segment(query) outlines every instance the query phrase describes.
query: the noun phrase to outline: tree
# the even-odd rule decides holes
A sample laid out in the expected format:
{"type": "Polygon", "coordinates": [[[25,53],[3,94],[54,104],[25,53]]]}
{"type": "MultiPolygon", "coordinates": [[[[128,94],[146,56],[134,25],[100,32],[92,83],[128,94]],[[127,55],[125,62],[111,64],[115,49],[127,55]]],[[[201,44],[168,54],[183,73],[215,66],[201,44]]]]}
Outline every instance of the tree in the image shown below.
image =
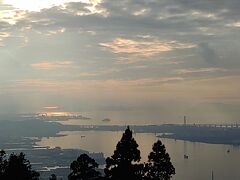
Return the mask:
{"type": "Polygon", "coordinates": [[[51,177],[50,175],[49,180],[57,180],[57,176],[55,174],[51,174],[51,177]]]}
{"type": "Polygon", "coordinates": [[[164,144],[159,140],[153,145],[152,150],[148,157],[148,162],[145,167],[146,169],[146,179],[155,180],[170,180],[173,174],[174,176],[175,172],[175,169],[172,164],[170,160],[170,156],[169,155],[166,151],[164,144]]]}
{"type": "Polygon", "coordinates": [[[0,179],[3,179],[6,167],[7,163],[6,158],[6,154],[4,150],[1,150],[0,153],[0,179]]]}
{"type": "Polygon", "coordinates": [[[95,169],[98,168],[98,164],[96,163],[94,159],[90,158],[87,154],[83,154],[79,156],[76,161],[73,161],[70,166],[71,172],[68,177],[69,180],[87,180],[98,179],[100,176],[100,172],[99,172],[95,169]]]}
{"type": "Polygon", "coordinates": [[[26,159],[25,158],[25,154],[21,153],[18,155],[17,155],[13,153],[9,156],[9,159],[4,162],[6,163],[5,165],[4,174],[3,172],[4,179],[19,180],[38,180],[40,175],[39,173],[33,170],[32,170],[30,162],[26,159]]]}
{"type": "Polygon", "coordinates": [[[138,149],[138,145],[132,135],[132,132],[128,126],[121,139],[118,143],[114,152],[114,154],[106,159],[106,167],[104,170],[106,177],[110,179],[118,180],[129,179],[133,180],[135,179],[139,179],[138,175],[142,173],[138,172],[141,171],[141,166],[140,166],[136,163],[139,162],[141,158],[140,156],[140,152],[138,149]]]}

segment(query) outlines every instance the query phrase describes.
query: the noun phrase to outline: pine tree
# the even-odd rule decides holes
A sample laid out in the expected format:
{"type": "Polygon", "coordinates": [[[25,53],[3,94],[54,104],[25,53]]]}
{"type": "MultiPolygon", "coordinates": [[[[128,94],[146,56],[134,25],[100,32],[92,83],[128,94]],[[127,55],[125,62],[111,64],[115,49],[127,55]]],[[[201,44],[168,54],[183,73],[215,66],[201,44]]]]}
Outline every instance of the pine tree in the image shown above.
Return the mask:
{"type": "Polygon", "coordinates": [[[96,179],[100,177],[100,172],[99,172],[95,169],[98,168],[98,164],[96,163],[94,159],[90,158],[87,154],[81,154],[77,159],[77,160],[72,162],[70,166],[71,172],[68,177],[69,180],[87,180],[96,179]]]}
{"type": "Polygon", "coordinates": [[[4,176],[4,179],[19,180],[38,180],[40,175],[39,173],[33,170],[29,161],[30,160],[25,159],[25,154],[21,153],[18,155],[12,153],[9,157],[9,158],[10,159],[6,160],[6,164],[3,176],[4,176]]]}
{"type": "Polygon", "coordinates": [[[50,175],[49,180],[57,180],[57,176],[55,174],[51,174],[51,177],[50,175]]]}
{"type": "Polygon", "coordinates": [[[138,145],[132,135],[132,132],[128,126],[121,139],[118,143],[114,152],[114,154],[106,159],[106,167],[104,170],[106,177],[110,179],[118,180],[129,179],[133,180],[135,179],[139,179],[138,174],[141,174],[138,172],[142,170],[139,169],[140,166],[136,163],[140,161],[141,157],[140,156],[140,152],[138,149],[138,145]]]}
{"type": "Polygon", "coordinates": [[[0,179],[3,179],[7,164],[6,155],[6,154],[4,150],[1,150],[0,153],[0,179]]]}
{"type": "Polygon", "coordinates": [[[173,174],[174,175],[175,173],[175,169],[170,160],[170,156],[169,155],[166,151],[164,144],[159,140],[153,145],[152,151],[149,155],[148,158],[148,162],[145,167],[146,167],[146,179],[153,180],[170,180],[173,174]]]}

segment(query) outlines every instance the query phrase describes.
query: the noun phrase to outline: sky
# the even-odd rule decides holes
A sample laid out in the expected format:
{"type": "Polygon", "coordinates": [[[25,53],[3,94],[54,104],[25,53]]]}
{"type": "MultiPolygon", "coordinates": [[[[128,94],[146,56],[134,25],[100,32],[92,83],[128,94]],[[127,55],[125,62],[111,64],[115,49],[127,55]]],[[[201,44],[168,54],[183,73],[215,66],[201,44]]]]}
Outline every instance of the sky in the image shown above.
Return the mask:
{"type": "Polygon", "coordinates": [[[124,119],[128,122],[141,123],[179,123],[183,121],[183,116],[186,115],[191,123],[240,123],[240,82],[240,10],[240,2],[236,0],[126,0],[119,1],[109,0],[3,0],[0,3],[0,114],[29,113],[40,112],[48,110],[72,112],[113,112],[108,115],[120,122],[124,119]]]}

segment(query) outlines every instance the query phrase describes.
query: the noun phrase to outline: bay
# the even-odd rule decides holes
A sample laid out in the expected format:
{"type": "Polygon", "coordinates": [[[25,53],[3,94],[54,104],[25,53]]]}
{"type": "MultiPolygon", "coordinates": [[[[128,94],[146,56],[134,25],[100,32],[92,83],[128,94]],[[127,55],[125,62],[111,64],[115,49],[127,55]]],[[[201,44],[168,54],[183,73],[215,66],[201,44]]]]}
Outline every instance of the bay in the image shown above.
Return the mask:
{"type": "MultiPolygon", "coordinates": [[[[240,148],[229,145],[209,144],[169,139],[162,138],[161,141],[165,144],[167,151],[170,155],[173,164],[176,169],[176,175],[172,178],[175,180],[210,180],[212,171],[214,172],[214,178],[218,180],[240,180],[240,173],[239,169],[240,165],[240,148]],[[184,154],[186,154],[190,157],[188,159],[184,159],[184,154]]],[[[63,131],[58,134],[63,136],[56,137],[42,138],[38,145],[54,147],[60,147],[64,149],[70,149],[70,148],[87,150],[91,152],[103,152],[106,158],[107,157],[112,155],[117,143],[120,139],[123,132],[99,131],[63,131]]],[[[147,157],[152,148],[152,144],[158,140],[155,134],[147,133],[138,133],[133,135],[139,145],[141,152],[142,162],[147,162],[147,157]]]]}

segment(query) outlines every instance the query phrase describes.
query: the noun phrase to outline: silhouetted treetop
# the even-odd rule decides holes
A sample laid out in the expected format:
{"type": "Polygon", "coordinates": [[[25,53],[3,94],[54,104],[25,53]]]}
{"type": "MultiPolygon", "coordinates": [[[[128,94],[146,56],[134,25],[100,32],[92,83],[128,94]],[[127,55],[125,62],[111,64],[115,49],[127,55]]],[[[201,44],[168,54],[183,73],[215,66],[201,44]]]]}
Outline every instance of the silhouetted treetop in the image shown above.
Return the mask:
{"type": "Polygon", "coordinates": [[[96,163],[94,159],[90,158],[87,154],[83,154],[79,156],[76,161],[73,161],[70,166],[71,172],[68,177],[69,180],[88,180],[97,179],[99,176],[100,178],[100,172],[99,172],[95,169],[98,168],[98,164],[96,163]]]}
{"type": "Polygon", "coordinates": [[[51,174],[51,177],[50,175],[49,180],[57,180],[57,176],[55,174],[51,174]]]}
{"type": "Polygon", "coordinates": [[[3,179],[5,171],[7,165],[6,154],[4,150],[1,150],[0,153],[0,179],[3,179]]]}
{"type": "Polygon", "coordinates": [[[136,149],[138,148],[138,144],[137,143],[133,137],[132,135],[132,131],[130,130],[129,125],[123,134],[123,135],[121,139],[118,143],[115,150],[113,155],[112,158],[119,162],[126,162],[126,163],[136,162],[140,161],[141,157],[140,156],[140,150],[136,149]]]}
{"type": "Polygon", "coordinates": [[[172,164],[170,160],[170,156],[169,155],[166,151],[164,144],[159,140],[153,145],[152,150],[153,151],[149,154],[148,159],[149,163],[147,165],[146,163],[147,169],[147,174],[146,172],[147,178],[147,179],[160,180],[170,180],[173,174],[174,176],[175,172],[175,169],[172,164]]]}
{"type": "Polygon", "coordinates": [[[40,175],[39,173],[33,170],[32,169],[30,162],[26,159],[25,160],[25,155],[22,153],[19,154],[19,155],[11,153],[8,159],[6,159],[5,153],[6,152],[2,151],[0,153],[0,165],[1,171],[0,169],[1,175],[0,173],[1,179],[8,180],[38,180],[40,175]]]}
{"type": "Polygon", "coordinates": [[[140,156],[140,152],[138,149],[138,145],[132,135],[132,132],[128,126],[121,139],[117,144],[116,149],[111,157],[106,158],[106,167],[104,171],[106,175],[106,177],[113,179],[122,179],[124,178],[137,179],[136,170],[139,170],[139,167],[133,163],[139,162],[141,158],[140,156]]]}

